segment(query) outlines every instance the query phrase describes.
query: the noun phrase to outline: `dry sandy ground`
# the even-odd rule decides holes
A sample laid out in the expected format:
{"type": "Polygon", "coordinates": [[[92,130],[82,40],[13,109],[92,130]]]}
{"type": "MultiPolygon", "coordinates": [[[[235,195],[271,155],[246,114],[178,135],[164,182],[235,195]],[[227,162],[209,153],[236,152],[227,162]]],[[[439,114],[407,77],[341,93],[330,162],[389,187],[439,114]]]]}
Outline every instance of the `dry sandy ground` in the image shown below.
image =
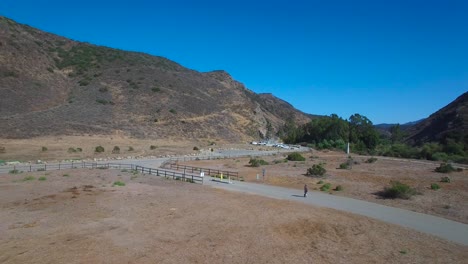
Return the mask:
{"type": "Polygon", "coordinates": [[[323,184],[317,184],[321,179],[325,183],[331,183],[334,189],[338,184],[344,187],[343,191],[331,191],[332,194],[355,198],[386,205],[439,216],[468,224],[468,170],[447,174],[437,173],[433,170],[441,164],[434,162],[407,160],[394,160],[378,157],[375,163],[364,163],[369,157],[358,156],[354,155],[353,159],[359,163],[350,170],[337,169],[341,163],[346,162],[347,158],[345,154],[334,152],[323,152],[315,151],[311,153],[302,153],[306,158],[306,162],[282,162],[286,156],[282,154],[270,157],[259,157],[272,164],[256,168],[248,167],[249,158],[243,158],[228,160],[205,160],[185,162],[183,164],[201,167],[238,171],[240,175],[244,176],[246,181],[256,182],[256,177],[258,173],[262,182],[262,168],[266,170],[265,184],[302,189],[304,184],[308,184],[310,190],[318,190],[323,184]],[[394,199],[383,199],[376,194],[390,184],[392,180],[403,182],[417,189],[422,194],[414,196],[410,200],[394,199]],[[319,163],[324,163],[327,171],[327,177],[323,179],[304,176],[307,168],[319,163]],[[440,178],[448,175],[451,179],[451,183],[441,183],[440,178]],[[430,190],[431,183],[436,183],[442,188],[438,190],[430,190]]]}
{"type": "Polygon", "coordinates": [[[468,248],[424,234],[364,217],[297,203],[223,191],[204,186],[114,170],[100,170],[96,169],[41,172],[14,175],[0,174],[0,263],[466,263],[468,248]],[[111,186],[116,181],[126,182],[125,186],[111,186]],[[25,176],[35,176],[34,180],[24,181],[25,176]],[[36,180],[42,176],[47,178],[42,181],[36,180]]]}
{"type": "Polygon", "coordinates": [[[202,150],[208,150],[213,141],[203,140],[195,142],[165,139],[163,140],[150,140],[120,137],[118,136],[61,136],[59,137],[50,137],[27,139],[0,139],[0,147],[5,147],[5,152],[0,154],[0,160],[18,160],[22,161],[51,160],[75,159],[94,158],[107,158],[143,156],[176,155],[191,153],[196,152],[192,149],[196,146],[202,150]],[[95,153],[96,146],[104,146],[105,153],[95,153]],[[78,152],[72,153],[68,152],[69,148],[81,148],[83,152],[78,152]],[[116,154],[111,153],[115,145],[120,148],[120,153],[116,154]],[[48,151],[42,151],[42,147],[46,147],[48,151]],[[134,149],[130,151],[130,146],[134,149]],[[152,144],[155,148],[151,149],[152,144]]]}

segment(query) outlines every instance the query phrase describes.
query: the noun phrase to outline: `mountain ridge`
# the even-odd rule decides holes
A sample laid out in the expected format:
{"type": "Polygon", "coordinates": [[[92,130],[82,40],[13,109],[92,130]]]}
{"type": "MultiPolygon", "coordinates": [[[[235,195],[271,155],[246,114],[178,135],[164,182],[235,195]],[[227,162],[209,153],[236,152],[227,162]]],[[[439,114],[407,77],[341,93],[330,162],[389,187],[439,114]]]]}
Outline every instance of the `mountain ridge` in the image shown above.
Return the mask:
{"type": "Polygon", "coordinates": [[[214,138],[230,141],[248,140],[265,136],[269,125],[275,130],[284,124],[284,120],[293,118],[298,124],[308,122],[312,116],[299,111],[286,102],[272,95],[268,96],[254,93],[224,71],[197,72],[165,58],[138,52],[129,52],[71,40],[24,25],[4,17],[0,18],[0,121],[3,125],[0,129],[0,138],[28,138],[42,136],[101,134],[148,138],[214,138]]]}

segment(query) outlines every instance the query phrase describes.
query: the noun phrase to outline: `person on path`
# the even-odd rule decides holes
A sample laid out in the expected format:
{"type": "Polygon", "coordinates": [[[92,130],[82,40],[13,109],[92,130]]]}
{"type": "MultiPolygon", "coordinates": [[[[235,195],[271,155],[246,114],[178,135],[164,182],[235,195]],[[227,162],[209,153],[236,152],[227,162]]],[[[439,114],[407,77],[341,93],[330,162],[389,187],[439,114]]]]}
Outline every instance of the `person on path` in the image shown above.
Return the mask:
{"type": "Polygon", "coordinates": [[[304,186],[304,197],[307,197],[308,189],[308,187],[306,183],[304,186]]]}

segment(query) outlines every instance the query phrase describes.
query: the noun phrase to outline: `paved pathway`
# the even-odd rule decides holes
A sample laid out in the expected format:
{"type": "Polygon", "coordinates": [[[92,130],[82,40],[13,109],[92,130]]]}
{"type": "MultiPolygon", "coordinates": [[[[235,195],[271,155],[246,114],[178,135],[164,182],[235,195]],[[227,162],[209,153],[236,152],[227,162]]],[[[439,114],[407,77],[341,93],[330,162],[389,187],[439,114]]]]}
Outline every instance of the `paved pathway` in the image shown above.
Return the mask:
{"type": "Polygon", "coordinates": [[[308,197],[304,198],[301,190],[272,186],[268,185],[236,181],[232,184],[216,182],[210,177],[205,177],[204,185],[208,185],[217,188],[259,195],[277,199],[291,200],[308,204],[340,210],[366,216],[386,222],[409,228],[425,233],[437,236],[463,245],[468,246],[468,225],[439,217],[387,206],[350,198],[337,196],[314,191],[308,193],[308,197]]]}

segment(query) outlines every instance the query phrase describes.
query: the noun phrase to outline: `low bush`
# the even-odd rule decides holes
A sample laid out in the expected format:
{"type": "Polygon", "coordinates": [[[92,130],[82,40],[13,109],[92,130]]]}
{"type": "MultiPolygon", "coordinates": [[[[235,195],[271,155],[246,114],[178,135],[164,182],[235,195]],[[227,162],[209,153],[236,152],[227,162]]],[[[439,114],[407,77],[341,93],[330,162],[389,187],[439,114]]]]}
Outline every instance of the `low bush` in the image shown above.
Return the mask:
{"type": "Polygon", "coordinates": [[[433,190],[437,190],[441,188],[440,187],[437,183],[432,183],[431,186],[432,191],[433,190]]]}
{"type": "Polygon", "coordinates": [[[321,184],[325,183],[321,180],[317,182],[317,184],[321,184]]]}
{"type": "Polygon", "coordinates": [[[69,177],[71,175],[67,174],[63,174],[63,177],[69,177]]]}
{"type": "Polygon", "coordinates": [[[297,152],[295,152],[288,154],[288,155],[286,159],[290,161],[305,161],[305,159],[301,154],[297,152]]]}
{"type": "Polygon", "coordinates": [[[42,146],[41,149],[42,152],[44,152],[48,150],[48,148],[44,146],[42,146]]]}
{"type": "Polygon", "coordinates": [[[82,152],[82,148],[76,148],[77,152],[82,152]]]}
{"type": "Polygon", "coordinates": [[[281,160],[274,160],[273,163],[275,164],[284,163],[288,161],[287,159],[283,159],[281,160]]]}
{"type": "Polygon", "coordinates": [[[128,151],[134,151],[134,148],[131,146],[129,146],[128,151]]]}
{"type": "Polygon", "coordinates": [[[70,147],[69,149],[68,147],[68,153],[74,153],[78,151],[74,148],[70,147]]]}
{"type": "Polygon", "coordinates": [[[269,163],[262,159],[252,158],[249,161],[249,165],[252,167],[257,167],[265,165],[269,165],[269,163]]]}
{"type": "Polygon", "coordinates": [[[6,148],[1,146],[0,147],[0,153],[5,153],[6,152],[6,148]]]}
{"type": "Polygon", "coordinates": [[[48,179],[44,176],[42,176],[37,179],[40,181],[45,181],[48,179]]]}
{"type": "Polygon", "coordinates": [[[435,169],[436,172],[443,173],[450,173],[456,170],[450,163],[441,163],[440,166],[435,169]]]}
{"type": "Polygon", "coordinates": [[[310,168],[307,169],[306,175],[309,176],[324,176],[326,172],[326,169],[324,168],[322,163],[318,164],[315,164],[310,168]]]}
{"type": "Polygon", "coordinates": [[[150,146],[150,150],[155,150],[157,147],[158,146],[152,145],[150,146]]]}
{"type": "Polygon", "coordinates": [[[331,186],[331,185],[330,183],[326,183],[320,187],[320,190],[325,192],[330,190],[331,186]]]}
{"type": "Polygon", "coordinates": [[[105,151],[104,147],[100,146],[96,146],[98,147],[95,147],[95,152],[97,153],[101,153],[105,151]]]}
{"type": "Polygon", "coordinates": [[[112,151],[113,154],[119,154],[120,152],[120,147],[118,146],[114,146],[114,147],[112,151]]]}
{"type": "Polygon", "coordinates": [[[364,162],[367,163],[373,163],[377,161],[378,159],[374,157],[372,157],[368,159],[364,162]]]}
{"type": "Polygon", "coordinates": [[[195,147],[193,147],[194,152],[195,151],[199,151],[199,149],[196,145],[195,147]]]}
{"type": "Polygon", "coordinates": [[[441,182],[446,183],[450,183],[451,181],[450,177],[446,176],[441,178],[441,182]]]}
{"type": "Polygon", "coordinates": [[[113,184],[113,186],[125,186],[125,183],[120,181],[115,181],[113,184]]]}
{"type": "Polygon", "coordinates": [[[35,180],[35,177],[31,176],[25,176],[27,177],[23,178],[23,181],[30,181],[35,180]]]}
{"type": "Polygon", "coordinates": [[[344,162],[346,163],[342,163],[339,165],[339,169],[351,169],[351,168],[348,162],[344,162]]]}
{"type": "Polygon", "coordinates": [[[15,169],[11,170],[8,172],[11,174],[18,174],[21,172],[19,170],[15,169]]]}
{"type": "Polygon", "coordinates": [[[337,191],[342,191],[344,189],[343,186],[339,185],[337,186],[336,186],[334,190],[337,191]]]}
{"type": "Polygon", "coordinates": [[[391,186],[390,187],[386,187],[383,192],[380,193],[380,196],[391,199],[399,198],[402,199],[408,199],[412,197],[413,195],[417,194],[417,191],[413,188],[406,184],[402,183],[398,181],[392,181],[390,182],[391,186]]]}

